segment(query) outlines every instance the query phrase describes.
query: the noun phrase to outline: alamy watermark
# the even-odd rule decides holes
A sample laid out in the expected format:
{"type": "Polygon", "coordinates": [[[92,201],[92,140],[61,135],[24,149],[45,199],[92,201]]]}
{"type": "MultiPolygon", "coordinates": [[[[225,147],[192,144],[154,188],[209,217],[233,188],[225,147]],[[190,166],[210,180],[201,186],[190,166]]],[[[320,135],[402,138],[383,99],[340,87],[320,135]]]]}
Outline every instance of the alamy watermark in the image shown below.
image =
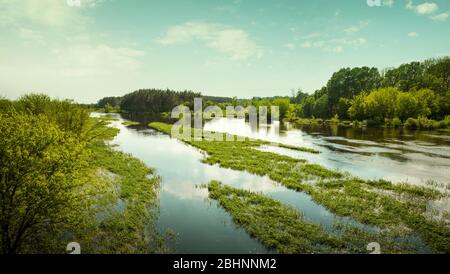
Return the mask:
{"type": "Polygon", "coordinates": [[[81,247],[79,243],[75,242],[72,242],[68,243],[66,247],[66,251],[69,251],[69,254],[81,254],[81,247]]]}
{"type": "Polygon", "coordinates": [[[66,0],[67,5],[70,7],[81,7],[81,0],[66,0]]]}
{"type": "MultiPolygon", "coordinates": [[[[176,106],[172,111],[171,118],[180,119],[173,124],[171,132],[172,137],[188,141],[200,141],[204,140],[209,141],[245,141],[246,137],[240,136],[236,136],[229,134],[225,134],[222,132],[213,132],[203,130],[203,120],[214,119],[219,118],[244,119],[248,118],[249,126],[253,129],[257,129],[259,125],[268,125],[269,113],[270,115],[270,125],[280,121],[279,106],[270,106],[270,113],[268,106],[259,106],[258,109],[252,105],[246,107],[240,106],[227,106],[225,111],[218,106],[209,106],[203,109],[203,105],[202,98],[194,98],[194,110],[192,111],[186,106],[182,105],[176,106]]],[[[279,127],[272,134],[279,135],[279,127]]]]}

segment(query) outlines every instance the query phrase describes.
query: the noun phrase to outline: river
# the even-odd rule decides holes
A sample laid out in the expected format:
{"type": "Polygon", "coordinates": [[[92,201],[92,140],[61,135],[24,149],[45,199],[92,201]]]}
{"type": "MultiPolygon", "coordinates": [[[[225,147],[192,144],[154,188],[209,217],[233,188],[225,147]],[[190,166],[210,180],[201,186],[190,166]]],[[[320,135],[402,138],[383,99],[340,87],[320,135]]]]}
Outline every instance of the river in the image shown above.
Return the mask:
{"type": "MultiPolygon", "coordinates": [[[[216,201],[208,199],[208,191],[200,186],[212,180],[219,180],[225,184],[265,194],[301,210],[306,220],[321,224],[332,233],[332,225],[338,221],[360,226],[364,225],[348,218],[337,217],[322,206],[313,202],[308,195],[287,189],[269,178],[200,163],[204,155],[195,148],[145,126],[148,120],[134,119],[144,123],[142,125],[126,126],[122,124],[126,120],[118,114],[111,114],[118,119],[110,125],[119,128],[120,132],[112,142],[116,148],[133,155],[155,169],[162,179],[160,198],[160,215],[158,221],[158,229],[163,232],[169,229],[175,232],[176,240],[170,243],[171,253],[273,253],[256,240],[252,238],[241,228],[234,224],[229,214],[219,207],[216,201]]],[[[302,158],[332,168],[336,168],[364,178],[378,178],[422,184],[430,180],[448,184],[448,172],[450,165],[450,136],[437,132],[393,132],[376,129],[371,130],[312,127],[285,130],[277,134],[277,127],[253,129],[242,120],[232,120],[224,118],[207,122],[203,127],[207,130],[220,131],[272,141],[318,149],[321,154],[310,154],[269,146],[261,149],[302,158]]],[[[376,229],[365,225],[366,229],[376,229]]],[[[133,118],[126,114],[127,119],[133,118]]]]}

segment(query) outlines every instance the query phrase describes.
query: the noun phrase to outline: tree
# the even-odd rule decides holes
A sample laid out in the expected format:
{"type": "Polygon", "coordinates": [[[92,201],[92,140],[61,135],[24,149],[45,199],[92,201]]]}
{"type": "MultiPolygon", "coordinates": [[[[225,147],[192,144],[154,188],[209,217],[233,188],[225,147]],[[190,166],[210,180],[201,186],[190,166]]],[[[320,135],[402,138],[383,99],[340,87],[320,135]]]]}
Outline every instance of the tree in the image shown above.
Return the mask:
{"type": "Polygon", "coordinates": [[[293,92],[291,102],[294,103],[298,104],[302,103],[303,99],[307,97],[309,95],[301,90],[303,89],[298,89],[297,92],[293,91],[292,90],[292,94],[293,92]]]}
{"type": "Polygon", "coordinates": [[[404,93],[400,93],[397,97],[396,110],[396,116],[401,119],[401,120],[406,121],[407,118],[413,117],[417,117],[418,113],[418,102],[416,98],[410,93],[402,92],[404,93]]]}
{"type": "Polygon", "coordinates": [[[89,110],[80,107],[69,100],[53,100],[45,94],[30,94],[22,97],[14,104],[14,109],[20,112],[36,115],[44,115],[52,122],[59,126],[60,129],[66,132],[71,132],[79,136],[80,136],[89,118],[89,110]]]}
{"type": "Polygon", "coordinates": [[[309,96],[304,99],[302,106],[303,115],[306,117],[312,117],[314,114],[314,110],[315,100],[313,96],[309,96]]]}
{"type": "MultiPolygon", "coordinates": [[[[446,91],[450,90],[450,59],[448,56],[443,58],[428,60],[424,62],[428,64],[426,68],[426,74],[434,77],[435,81],[436,81],[442,84],[439,88],[435,88],[435,91],[439,93],[443,93],[446,91]]],[[[433,87],[429,86],[427,87],[431,88],[433,87]]]]}
{"type": "Polygon", "coordinates": [[[372,119],[378,122],[384,122],[384,118],[393,118],[395,114],[395,108],[397,100],[397,97],[400,92],[397,88],[380,88],[369,93],[364,99],[364,112],[366,116],[365,119],[372,119]]]}
{"type": "Polygon", "coordinates": [[[328,102],[330,109],[331,115],[336,114],[336,107],[340,98],[344,98],[351,99],[363,91],[369,91],[379,87],[381,81],[381,77],[379,73],[377,68],[361,67],[351,68],[344,68],[333,74],[327,84],[328,96],[328,102]]]}
{"type": "Polygon", "coordinates": [[[272,105],[278,106],[279,108],[279,120],[282,121],[286,116],[289,109],[290,104],[290,100],[289,98],[283,99],[280,98],[278,99],[273,100],[272,105]]]}
{"type": "Polygon", "coordinates": [[[349,117],[354,120],[362,120],[366,118],[365,107],[365,98],[367,94],[363,92],[352,99],[350,103],[351,105],[349,109],[348,110],[349,117]]]}
{"type": "Polygon", "coordinates": [[[342,119],[347,119],[349,118],[348,111],[351,105],[351,99],[344,98],[340,98],[337,105],[336,112],[338,116],[342,119]]]}
{"type": "Polygon", "coordinates": [[[80,178],[79,173],[86,165],[86,156],[85,144],[69,132],[62,131],[59,126],[54,123],[44,115],[34,115],[14,112],[10,114],[0,114],[0,160],[2,164],[0,168],[0,229],[1,251],[5,253],[17,253],[28,244],[39,242],[43,233],[53,233],[59,230],[64,225],[77,222],[82,214],[89,206],[85,197],[89,192],[84,180],[80,178]]]}
{"type": "Polygon", "coordinates": [[[383,82],[383,86],[388,87],[395,87],[402,91],[409,91],[413,89],[421,88],[424,71],[424,66],[419,62],[412,62],[408,64],[401,64],[398,68],[392,69],[386,72],[383,82]]]}
{"type": "Polygon", "coordinates": [[[315,101],[314,106],[314,115],[315,117],[326,118],[330,116],[328,105],[328,98],[327,94],[325,94],[315,101]]]}
{"type": "Polygon", "coordinates": [[[439,102],[437,97],[433,91],[429,89],[422,89],[413,93],[412,94],[417,100],[419,107],[418,111],[418,115],[426,117],[428,117],[434,113],[440,112],[439,111],[439,102]]]}

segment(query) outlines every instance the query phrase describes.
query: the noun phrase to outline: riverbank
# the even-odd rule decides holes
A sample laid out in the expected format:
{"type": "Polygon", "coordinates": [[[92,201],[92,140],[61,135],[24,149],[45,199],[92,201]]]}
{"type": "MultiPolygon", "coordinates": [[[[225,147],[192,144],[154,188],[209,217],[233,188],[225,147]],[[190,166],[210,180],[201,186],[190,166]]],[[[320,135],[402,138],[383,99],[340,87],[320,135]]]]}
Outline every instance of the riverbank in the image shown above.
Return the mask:
{"type": "MultiPolygon", "coordinates": [[[[341,172],[325,168],[319,165],[310,164],[303,160],[268,152],[264,152],[256,149],[261,145],[261,141],[232,142],[206,142],[188,141],[189,144],[207,153],[203,162],[237,170],[245,170],[251,173],[263,176],[266,175],[271,179],[291,189],[309,194],[315,202],[323,205],[336,215],[351,217],[363,223],[377,226],[383,231],[390,231],[402,237],[413,237],[420,236],[434,252],[450,252],[450,231],[448,227],[448,219],[436,221],[432,217],[428,216],[427,207],[428,202],[448,195],[430,188],[414,186],[403,184],[395,184],[381,180],[363,180],[341,172]]],[[[151,123],[150,126],[167,134],[171,132],[171,125],[160,123],[151,123]]]]}
{"type": "Polygon", "coordinates": [[[98,179],[103,187],[101,195],[97,195],[94,207],[96,207],[95,220],[87,233],[88,237],[83,239],[80,243],[88,253],[156,253],[166,252],[163,239],[156,231],[155,224],[158,215],[160,178],[153,169],[148,167],[141,161],[131,155],[118,151],[106,143],[113,139],[119,130],[108,126],[106,122],[101,122],[97,130],[103,136],[88,146],[92,153],[91,170],[98,175],[98,179]]]}
{"type": "Polygon", "coordinates": [[[349,127],[362,128],[369,127],[400,128],[422,130],[430,130],[437,129],[449,131],[450,127],[450,116],[446,116],[443,120],[438,121],[426,118],[427,117],[409,118],[403,121],[397,118],[389,119],[385,119],[384,122],[378,122],[370,120],[357,121],[357,120],[352,121],[350,120],[340,120],[337,118],[322,119],[320,118],[300,118],[296,117],[286,120],[290,123],[295,126],[310,125],[334,125],[344,127],[349,127]]]}

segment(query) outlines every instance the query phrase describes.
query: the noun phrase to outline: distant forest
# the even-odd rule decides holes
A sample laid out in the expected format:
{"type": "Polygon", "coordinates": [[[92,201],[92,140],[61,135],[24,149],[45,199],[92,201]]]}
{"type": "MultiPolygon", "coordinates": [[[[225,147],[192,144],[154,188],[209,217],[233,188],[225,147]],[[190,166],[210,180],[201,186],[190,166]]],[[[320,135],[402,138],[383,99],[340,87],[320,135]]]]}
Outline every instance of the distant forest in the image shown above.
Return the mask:
{"type": "Polygon", "coordinates": [[[184,104],[192,109],[194,97],[202,97],[204,101],[204,107],[214,104],[222,106],[239,104],[245,106],[249,105],[262,106],[279,105],[282,118],[337,118],[345,120],[373,120],[379,122],[395,118],[403,121],[411,117],[425,117],[435,119],[441,119],[450,114],[450,88],[449,84],[450,62],[449,57],[435,59],[429,59],[422,62],[414,62],[403,64],[396,68],[391,68],[380,70],[374,67],[343,68],[333,74],[325,86],[309,94],[300,89],[293,92],[291,96],[257,97],[250,99],[242,99],[227,97],[205,96],[193,91],[181,91],[150,89],[144,89],[133,92],[120,97],[105,97],[98,102],[97,107],[102,108],[114,108],[130,112],[147,112],[158,113],[171,111],[176,105],[184,104]]]}

